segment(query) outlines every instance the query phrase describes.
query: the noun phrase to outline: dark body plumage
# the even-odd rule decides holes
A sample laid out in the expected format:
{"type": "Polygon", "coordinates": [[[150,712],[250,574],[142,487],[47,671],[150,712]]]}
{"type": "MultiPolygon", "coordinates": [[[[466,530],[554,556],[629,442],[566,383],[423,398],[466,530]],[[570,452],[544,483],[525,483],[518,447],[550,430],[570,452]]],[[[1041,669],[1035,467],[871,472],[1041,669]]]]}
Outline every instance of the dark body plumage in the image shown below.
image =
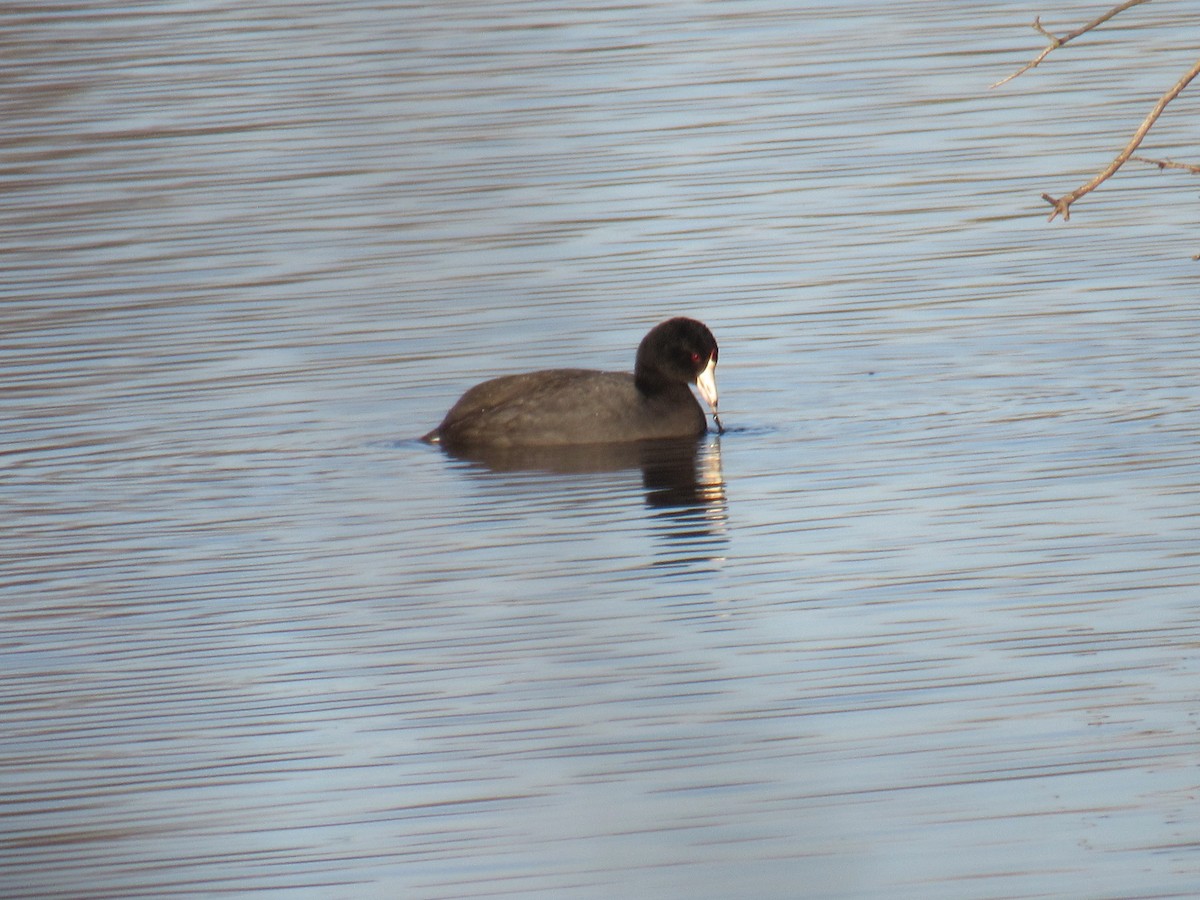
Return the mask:
{"type": "Polygon", "coordinates": [[[450,447],[544,447],[694,437],[707,430],[706,415],[687,385],[700,379],[700,389],[715,410],[716,392],[713,374],[718,352],[716,341],[706,326],[695,320],[677,317],[654,327],[639,345],[634,374],[578,369],[555,369],[496,378],[473,387],[452,407],[441,424],[423,438],[450,447]]]}

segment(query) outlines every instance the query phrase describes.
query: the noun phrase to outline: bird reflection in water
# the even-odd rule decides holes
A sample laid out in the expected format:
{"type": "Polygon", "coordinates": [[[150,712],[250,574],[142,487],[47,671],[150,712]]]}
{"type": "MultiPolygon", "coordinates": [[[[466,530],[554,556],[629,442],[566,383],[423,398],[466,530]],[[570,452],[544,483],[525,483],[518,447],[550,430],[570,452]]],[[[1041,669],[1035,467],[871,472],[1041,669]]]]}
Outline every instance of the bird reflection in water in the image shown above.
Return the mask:
{"type": "Polygon", "coordinates": [[[727,515],[726,490],[721,465],[720,438],[710,434],[701,438],[550,447],[474,447],[467,449],[442,448],[449,455],[494,473],[533,472],[562,475],[572,475],[641,470],[646,505],[659,513],[655,518],[669,520],[674,538],[712,538],[724,535],[727,515]]]}
{"type": "Polygon", "coordinates": [[[656,569],[673,574],[694,574],[698,571],[706,571],[725,558],[725,547],[728,539],[726,489],[721,466],[720,441],[718,437],[710,441],[691,442],[691,453],[677,454],[667,451],[656,459],[654,454],[643,460],[642,471],[647,505],[653,509],[658,533],[667,538],[654,565],[656,569]]]}

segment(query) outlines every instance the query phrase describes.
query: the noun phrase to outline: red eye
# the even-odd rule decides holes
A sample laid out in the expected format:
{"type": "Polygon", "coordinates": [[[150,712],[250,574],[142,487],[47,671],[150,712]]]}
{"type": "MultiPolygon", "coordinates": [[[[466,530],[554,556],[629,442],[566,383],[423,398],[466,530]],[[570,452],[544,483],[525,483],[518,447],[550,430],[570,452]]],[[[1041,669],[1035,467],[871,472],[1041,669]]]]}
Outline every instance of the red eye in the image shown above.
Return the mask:
{"type": "Polygon", "coordinates": [[[699,363],[700,359],[700,354],[696,352],[691,352],[691,360],[693,364],[699,363]]]}

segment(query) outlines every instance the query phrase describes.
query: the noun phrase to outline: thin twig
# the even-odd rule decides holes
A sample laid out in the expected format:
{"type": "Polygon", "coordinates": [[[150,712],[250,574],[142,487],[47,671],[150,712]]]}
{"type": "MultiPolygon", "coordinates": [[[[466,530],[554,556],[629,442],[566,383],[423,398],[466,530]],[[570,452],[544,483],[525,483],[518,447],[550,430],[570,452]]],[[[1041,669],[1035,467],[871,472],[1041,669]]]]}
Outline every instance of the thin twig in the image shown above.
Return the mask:
{"type": "Polygon", "coordinates": [[[1161,160],[1138,156],[1130,156],[1131,160],[1142,162],[1156,166],[1160,169],[1164,169],[1168,168],[1185,170],[1194,174],[1200,174],[1200,165],[1187,164],[1175,162],[1171,160],[1161,160]]]}
{"type": "Polygon", "coordinates": [[[1031,26],[1049,40],[1049,45],[1030,62],[1011,75],[990,86],[994,89],[1005,84],[1033,68],[1037,67],[1052,51],[1102,24],[1116,15],[1131,7],[1149,1],[1147,0],[1126,0],[1085,25],[1061,37],[1056,36],[1045,29],[1041,24],[1040,17],[1036,18],[1031,26]]]}
{"type": "Polygon", "coordinates": [[[1065,221],[1069,219],[1069,208],[1072,203],[1093,190],[1115,173],[1132,155],[1165,108],[1200,72],[1200,61],[1198,61],[1187,74],[1161,97],[1150,113],[1139,127],[1128,144],[1113,160],[1108,167],[1088,182],[1070,193],[1056,199],[1045,193],[1041,196],[1054,207],[1048,221],[1053,221],[1060,213],[1065,221]]]}

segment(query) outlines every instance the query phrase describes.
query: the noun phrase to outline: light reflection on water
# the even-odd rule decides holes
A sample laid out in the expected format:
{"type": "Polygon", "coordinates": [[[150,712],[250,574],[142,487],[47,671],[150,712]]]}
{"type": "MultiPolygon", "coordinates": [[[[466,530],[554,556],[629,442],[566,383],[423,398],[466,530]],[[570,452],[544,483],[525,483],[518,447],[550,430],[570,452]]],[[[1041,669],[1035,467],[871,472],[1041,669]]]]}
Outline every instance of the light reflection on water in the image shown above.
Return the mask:
{"type": "MultiPolygon", "coordinates": [[[[67,2],[1,13],[14,61],[3,143],[3,479],[1,892],[6,896],[139,896],[257,890],[316,896],[843,896],[932,897],[1193,895],[1200,892],[1196,795],[1198,327],[1188,201],[1160,173],[1131,171],[1084,202],[1067,227],[1046,227],[1038,195],[1090,175],[1189,59],[1146,53],[1107,88],[1134,46],[1177,46],[1182,3],[1155,3],[1129,36],[1116,29],[997,94],[984,88],[1037,50],[1024,14],[1005,4],[539,6],[130,5],[114,10],[67,2]],[[500,373],[561,365],[627,368],[645,327],[674,313],[704,318],[720,339],[723,434],[663,459],[458,460],[416,440],[472,382],[500,373]]],[[[1155,140],[1178,157],[1191,138],[1166,120],[1155,140]]],[[[1081,2],[1057,12],[1072,23],[1095,15],[1081,2]]]]}

